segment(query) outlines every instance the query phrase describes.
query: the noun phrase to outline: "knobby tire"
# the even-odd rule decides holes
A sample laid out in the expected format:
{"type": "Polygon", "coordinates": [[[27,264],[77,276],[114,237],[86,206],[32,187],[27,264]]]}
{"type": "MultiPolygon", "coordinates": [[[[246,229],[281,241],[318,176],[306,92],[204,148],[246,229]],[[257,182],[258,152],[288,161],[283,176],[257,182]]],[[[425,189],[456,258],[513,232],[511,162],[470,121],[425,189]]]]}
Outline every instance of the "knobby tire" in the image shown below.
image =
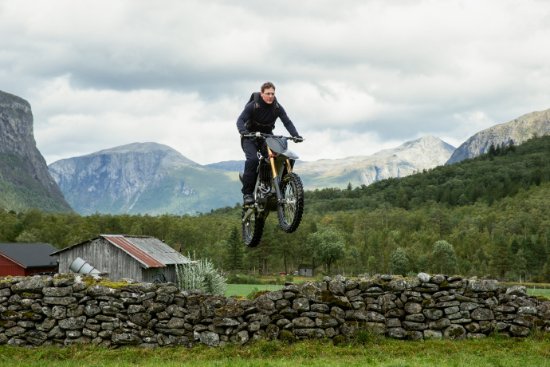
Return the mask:
{"type": "MultiPolygon", "coordinates": [[[[256,247],[260,243],[263,232],[265,222],[265,218],[259,214],[255,211],[249,218],[242,223],[242,237],[244,244],[248,247],[256,247]]],[[[243,209],[243,216],[244,218],[245,209],[243,209]]]]}
{"type": "Polygon", "coordinates": [[[302,181],[298,175],[294,173],[291,173],[284,175],[281,181],[281,191],[283,203],[278,205],[278,213],[279,225],[282,230],[287,233],[292,233],[297,229],[301,221],[304,209],[304,193],[302,181]]]}

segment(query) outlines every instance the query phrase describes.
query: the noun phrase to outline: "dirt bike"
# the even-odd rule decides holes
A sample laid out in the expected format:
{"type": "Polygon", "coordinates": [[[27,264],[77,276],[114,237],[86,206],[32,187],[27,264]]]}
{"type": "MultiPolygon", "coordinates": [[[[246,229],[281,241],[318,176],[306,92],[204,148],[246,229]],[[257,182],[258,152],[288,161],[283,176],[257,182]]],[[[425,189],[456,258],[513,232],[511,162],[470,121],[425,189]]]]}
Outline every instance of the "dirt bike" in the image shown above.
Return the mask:
{"type": "Polygon", "coordinates": [[[302,218],[304,207],[304,192],[301,179],[296,173],[292,172],[294,160],[298,159],[298,156],[289,150],[287,141],[301,142],[303,138],[271,135],[257,132],[243,135],[243,138],[249,138],[264,139],[267,148],[258,152],[259,162],[257,169],[257,177],[253,195],[255,201],[253,205],[243,206],[242,219],[242,236],[244,244],[249,247],[255,247],[260,243],[266,218],[271,211],[277,211],[280,228],[285,232],[292,233],[298,228],[302,218]],[[266,150],[268,155],[264,156],[266,150]]]}

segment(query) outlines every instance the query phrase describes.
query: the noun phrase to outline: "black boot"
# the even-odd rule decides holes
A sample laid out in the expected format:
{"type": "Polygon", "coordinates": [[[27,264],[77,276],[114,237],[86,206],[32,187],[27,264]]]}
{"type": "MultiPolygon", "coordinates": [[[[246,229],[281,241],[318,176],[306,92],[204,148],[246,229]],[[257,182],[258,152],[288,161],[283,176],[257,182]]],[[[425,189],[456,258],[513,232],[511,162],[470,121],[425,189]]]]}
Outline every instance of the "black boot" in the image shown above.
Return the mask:
{"type": "Polygon", "coordinates": [[[244,194],[243,197],[243,206],[248,206],[253,205],[255,201],[252,195],[250,194],[244,194]]]}

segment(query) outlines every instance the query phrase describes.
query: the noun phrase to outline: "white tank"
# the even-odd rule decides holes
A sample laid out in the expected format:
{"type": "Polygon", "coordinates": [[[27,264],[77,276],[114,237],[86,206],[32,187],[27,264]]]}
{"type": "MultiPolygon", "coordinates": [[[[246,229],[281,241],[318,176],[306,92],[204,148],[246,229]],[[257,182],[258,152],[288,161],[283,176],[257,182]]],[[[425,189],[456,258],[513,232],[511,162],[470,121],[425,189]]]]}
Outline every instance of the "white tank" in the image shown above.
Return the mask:
{"type": "Polygon", "coordinates": [[[102,273],[87,262],[78,256],[71,264],[69,268],[71,271],[77,273],[90,275],[94,276],[98,276],[102,273]]]}

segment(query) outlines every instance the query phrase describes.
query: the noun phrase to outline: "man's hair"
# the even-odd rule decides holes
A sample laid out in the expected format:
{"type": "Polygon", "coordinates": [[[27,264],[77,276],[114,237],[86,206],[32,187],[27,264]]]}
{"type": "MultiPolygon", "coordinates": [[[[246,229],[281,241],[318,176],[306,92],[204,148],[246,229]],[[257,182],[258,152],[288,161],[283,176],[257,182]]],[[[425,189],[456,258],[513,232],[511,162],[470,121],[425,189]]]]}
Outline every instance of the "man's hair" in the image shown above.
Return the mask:
{"type": "Polygon", "coordinates": [[[261,88],[261,92],[263,93],[265,89],[269,89],[271,88],[275,90],[275,87],[273,83],[271,82],[266,82],[262,84],[261,88]]]}

